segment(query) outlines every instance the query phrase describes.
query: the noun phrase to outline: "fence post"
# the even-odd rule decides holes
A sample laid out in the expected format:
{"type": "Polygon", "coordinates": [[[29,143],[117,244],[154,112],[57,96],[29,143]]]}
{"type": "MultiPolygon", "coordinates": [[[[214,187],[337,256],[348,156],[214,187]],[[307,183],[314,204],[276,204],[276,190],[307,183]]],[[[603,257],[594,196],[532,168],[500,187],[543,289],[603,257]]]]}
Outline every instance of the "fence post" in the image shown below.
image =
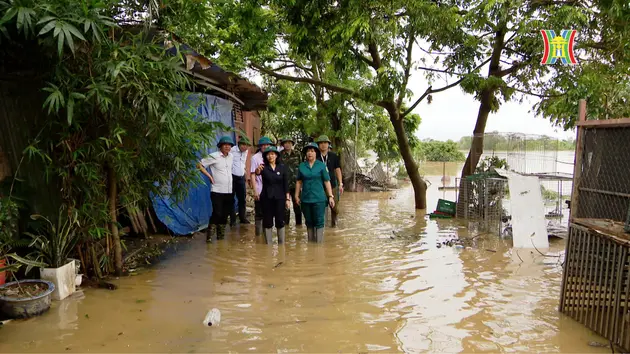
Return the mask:
{"type": "MultiPolygon", "coordinates": [[[[581,180],[583,151],[584,143],[584,127],[576,124],[577,128],[576,139],[576,147],[574,161],[573,181],[570,212],[569,217],[569,222],[572,223],[578,213],[579,193],[579,185],[581,180]]],[[[582,122],[586,120],[586,100],[582,99],[579,101],[578,116],[578,122],[582,122]]]]}

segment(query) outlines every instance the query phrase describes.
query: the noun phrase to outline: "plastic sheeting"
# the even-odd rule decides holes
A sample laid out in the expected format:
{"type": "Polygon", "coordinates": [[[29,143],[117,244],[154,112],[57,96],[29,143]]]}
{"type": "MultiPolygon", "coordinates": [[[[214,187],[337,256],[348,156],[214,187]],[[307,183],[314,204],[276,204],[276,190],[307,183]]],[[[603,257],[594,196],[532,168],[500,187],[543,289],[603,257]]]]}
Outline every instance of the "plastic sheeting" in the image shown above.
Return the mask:
{"type": "MultiPolygon", "coordinates": [[[[187,199],[177,203],[168,196],[151,196],[154,208],[158,219],[168,227],[176,235],[187,235],[203,229],[207,228],[212,210],[212,206],[210,198],[211,186],[209,179],[204,175],[202,175],[205,184],[196,185],[190,184],[187,199]]],[[[220,122],[228,128],[234,128],[234,122],[232,114],[232,102],[215,96],[201,94],[190,94],[183,100],[182,109],[197,108],[197,118],[202,121],[213,122],[220,122]]],[[[218,131],[214,141],[209,142],[205,148],[196,153],[199,158],[217,150],[216,143],[221,136],[228,135],[235,139],[235,132],[218,131]]],[[[196,170],[196,163],[190,167],[196,170]]]]}
{"type": "Polygon", "coordinates": [[[510,202],[512,221],[513,247],[530,249],[534,248],[543,249],[547,249],[549,246],[548,234],[546,225],[544,205],[541,193],[539,178],[535,176],[524,176],[514,172],[498,169],[495,171],[502,176],[508,178],[508,185],[510,193],[510,202]]]}

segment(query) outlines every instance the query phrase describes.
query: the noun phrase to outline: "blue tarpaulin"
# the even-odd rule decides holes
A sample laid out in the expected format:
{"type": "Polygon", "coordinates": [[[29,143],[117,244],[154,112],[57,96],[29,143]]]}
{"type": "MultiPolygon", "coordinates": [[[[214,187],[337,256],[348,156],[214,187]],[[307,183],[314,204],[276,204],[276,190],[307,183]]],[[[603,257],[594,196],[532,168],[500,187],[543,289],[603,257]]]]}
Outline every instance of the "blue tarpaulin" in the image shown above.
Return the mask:
{"type": "MultiPolygon", "coordinates": [[[[212,211],[212,207],[210,199],[211,185],[209,180],[206,176],[202,175],[205,184],[196,185],[190,184],[187,198],[177,204],[167,196],[151,196],[156,215],[172,232],[178,235],[187,235],[206,228],[212,211]]],[[[214,122],[220,122],[227,127],[234,129],[234,123],[232,115],[232,103],[224,99],[210,95],[202,94],[190,94],[184,102],[182,109],[197,108],[197,118],[203,121],[214,122]]],[[[221,136],[228,135],[235,139],[235,132],[218,131],[215,141],[208,142],[207,148],[197,152],[199,159],[217,150],[216,143],[221,136]]],[[[190,168],[196,168],[195,164],[190,168]]]]}

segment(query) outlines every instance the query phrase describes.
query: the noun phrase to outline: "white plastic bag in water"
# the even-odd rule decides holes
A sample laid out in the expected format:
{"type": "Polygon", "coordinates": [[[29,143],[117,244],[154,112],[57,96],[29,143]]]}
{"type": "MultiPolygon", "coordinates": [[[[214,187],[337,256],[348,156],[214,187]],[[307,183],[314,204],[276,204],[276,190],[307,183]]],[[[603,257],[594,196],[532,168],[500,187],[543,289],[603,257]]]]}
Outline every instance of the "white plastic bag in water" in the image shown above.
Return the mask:
{"type": "Polygon", "coordinates": [[[221,318],[221,314],[219,310],[216,308],[214,308],[208,312],[205,317],[203,323],[204,326],[209,326],[207,327],[214,326],[218,326],[220,323],[221,318]]]}

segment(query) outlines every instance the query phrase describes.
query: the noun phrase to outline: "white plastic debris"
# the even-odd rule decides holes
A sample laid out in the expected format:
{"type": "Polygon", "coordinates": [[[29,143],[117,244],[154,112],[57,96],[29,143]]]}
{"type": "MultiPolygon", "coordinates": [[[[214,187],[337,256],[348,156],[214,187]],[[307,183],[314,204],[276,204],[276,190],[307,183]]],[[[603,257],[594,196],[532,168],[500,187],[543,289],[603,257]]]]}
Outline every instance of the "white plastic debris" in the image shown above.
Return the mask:
{"type": "Polygon", "coordinates": [[[219,310],[216,308],[211,309],[206,315],[204,319],[203,324],[205,326],[211,327],[212,326],[218,326],[220,323],[221,318],[221,314],[219,310]]]}

